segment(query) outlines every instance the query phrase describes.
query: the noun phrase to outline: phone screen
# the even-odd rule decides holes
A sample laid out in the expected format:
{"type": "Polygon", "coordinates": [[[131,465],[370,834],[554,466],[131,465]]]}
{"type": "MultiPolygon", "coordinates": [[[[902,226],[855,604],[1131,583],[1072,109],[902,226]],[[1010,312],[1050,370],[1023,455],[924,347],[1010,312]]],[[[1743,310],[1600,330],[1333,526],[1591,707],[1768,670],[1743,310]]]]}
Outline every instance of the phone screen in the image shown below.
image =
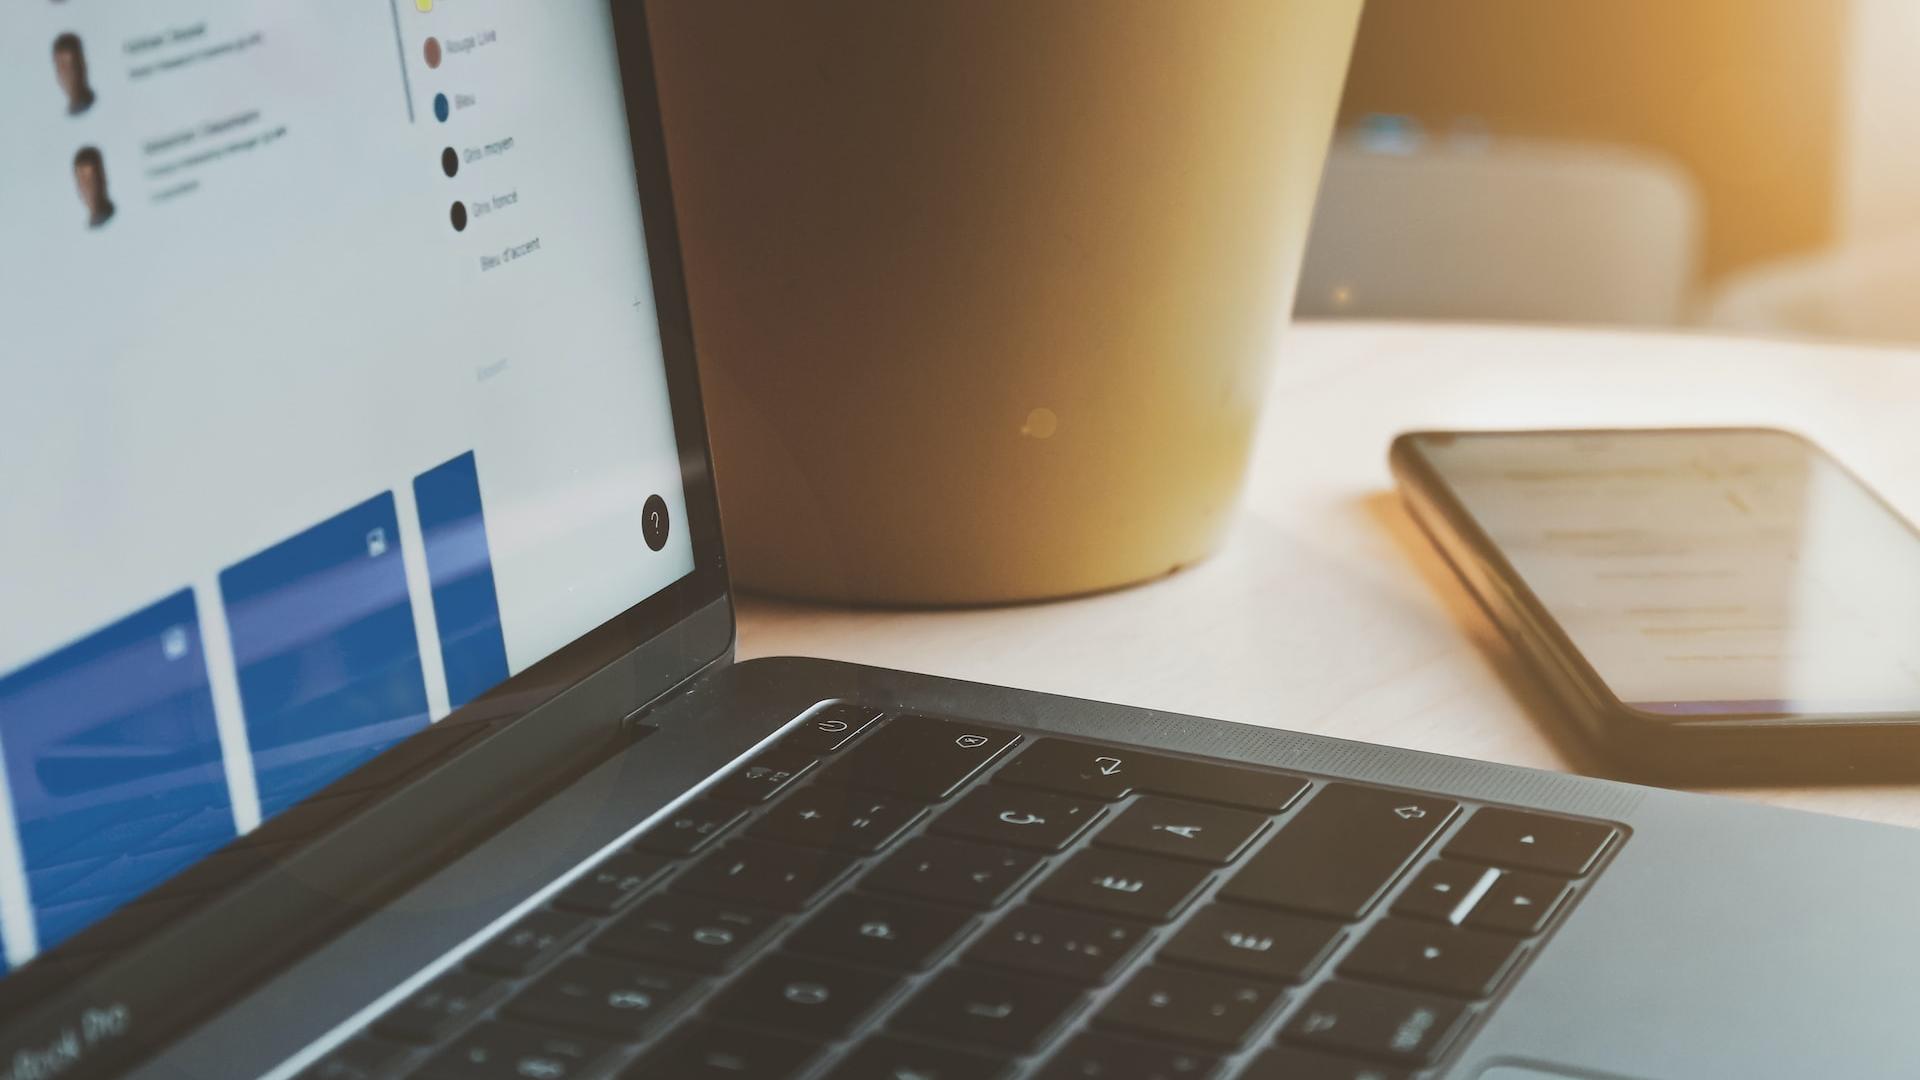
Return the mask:
{"type": "Polygon", "coordinates": [[[1419,436],[1415,444],[1431,468],[1620,701],[1644,713],[1676,720],[1758,715],[1825,716],[1920,712],[1920,539],[1907,523],[1814,445],[1777,430],[1442,434],[1419,436]]]}

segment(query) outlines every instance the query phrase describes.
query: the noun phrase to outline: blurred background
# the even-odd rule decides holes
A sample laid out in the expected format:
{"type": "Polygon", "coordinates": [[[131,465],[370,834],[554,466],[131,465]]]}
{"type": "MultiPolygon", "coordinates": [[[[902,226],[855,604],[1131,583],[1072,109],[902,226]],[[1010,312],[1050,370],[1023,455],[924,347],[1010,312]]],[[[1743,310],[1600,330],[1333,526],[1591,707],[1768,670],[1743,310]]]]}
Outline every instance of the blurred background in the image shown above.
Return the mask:
{"type": "Polygon", "coordinates": [[[1705,328],[1723,332],[1920,344],[1920,0],[1368,0],[1341,110],[1341,128],[1320,195],[1297,307],[1301,316],[1527,320],[1705,328]]]}

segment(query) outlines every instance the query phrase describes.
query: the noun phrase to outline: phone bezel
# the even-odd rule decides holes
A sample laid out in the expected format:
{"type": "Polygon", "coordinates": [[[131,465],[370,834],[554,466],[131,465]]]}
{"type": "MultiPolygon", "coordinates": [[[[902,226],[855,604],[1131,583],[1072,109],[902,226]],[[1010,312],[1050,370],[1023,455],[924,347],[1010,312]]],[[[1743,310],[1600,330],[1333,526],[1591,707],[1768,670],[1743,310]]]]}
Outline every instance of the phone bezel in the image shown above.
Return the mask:
{"type": "Polygon", "coordinates": [[[1542,674],[1594,744],[1641,775],[1682,773],[1692,778],[1746,780],[1789,776],[1866,778],[1920,773],[1920,762],[1874,760],[1889,750],[1920,751],[1920,714],[1894,711],[1836,712],[1721,712],[1692,717],[1645,711],[1621,700],[1460,500],[1421,449],[1422,439],[1504,436],[1618,437],[1639,434],[1765,434],[1788,438],[1830,463],[1920,542],[1920,533],[1879,493],[1820,446],[1800,433],[1773,427],[1712,427],[1416,431],[1397,436],[1389,454],[1390,465],[1412,514],[1512,644],[1542,674]]]}

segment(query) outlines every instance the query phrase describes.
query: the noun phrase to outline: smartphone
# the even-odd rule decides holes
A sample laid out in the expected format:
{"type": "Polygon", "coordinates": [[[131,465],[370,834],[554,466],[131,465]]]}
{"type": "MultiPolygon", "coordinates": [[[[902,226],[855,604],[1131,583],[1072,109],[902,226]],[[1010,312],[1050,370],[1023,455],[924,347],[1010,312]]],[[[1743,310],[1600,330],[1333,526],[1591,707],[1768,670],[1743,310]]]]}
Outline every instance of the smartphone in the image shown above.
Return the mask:
{"type": "Polygon", "coordinates": [[[1895,510],[1811,441],[1774,429],[1664,429],[1654,430],[1418,432],[1397,437],[1389,456],[1402,496],[1414,516],[1516,647],[1543,675],[1593,747],[1627,777],[1670,783],[1910,779],[1920,775],[1920,536],[1895,510]]]}

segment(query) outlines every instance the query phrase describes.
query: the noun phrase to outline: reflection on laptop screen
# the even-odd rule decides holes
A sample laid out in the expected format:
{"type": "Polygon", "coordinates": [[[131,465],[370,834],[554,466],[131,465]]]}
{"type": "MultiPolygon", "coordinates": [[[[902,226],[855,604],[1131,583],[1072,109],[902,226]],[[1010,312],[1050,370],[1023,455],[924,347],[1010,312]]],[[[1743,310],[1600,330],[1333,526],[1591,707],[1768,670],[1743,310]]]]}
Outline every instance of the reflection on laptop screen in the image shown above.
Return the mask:
{"type": "Polygon", "coordinates": [[[0,18],[0,97],[8,121],[0,177],[0,323],[6,335],[0,435],[6,513],[0,552],[0,936],[7,968],[17,967],[234,838],[693,569],[616,56],[605,2],[186,0],[133,4],[13,0],[0,18]]]}

